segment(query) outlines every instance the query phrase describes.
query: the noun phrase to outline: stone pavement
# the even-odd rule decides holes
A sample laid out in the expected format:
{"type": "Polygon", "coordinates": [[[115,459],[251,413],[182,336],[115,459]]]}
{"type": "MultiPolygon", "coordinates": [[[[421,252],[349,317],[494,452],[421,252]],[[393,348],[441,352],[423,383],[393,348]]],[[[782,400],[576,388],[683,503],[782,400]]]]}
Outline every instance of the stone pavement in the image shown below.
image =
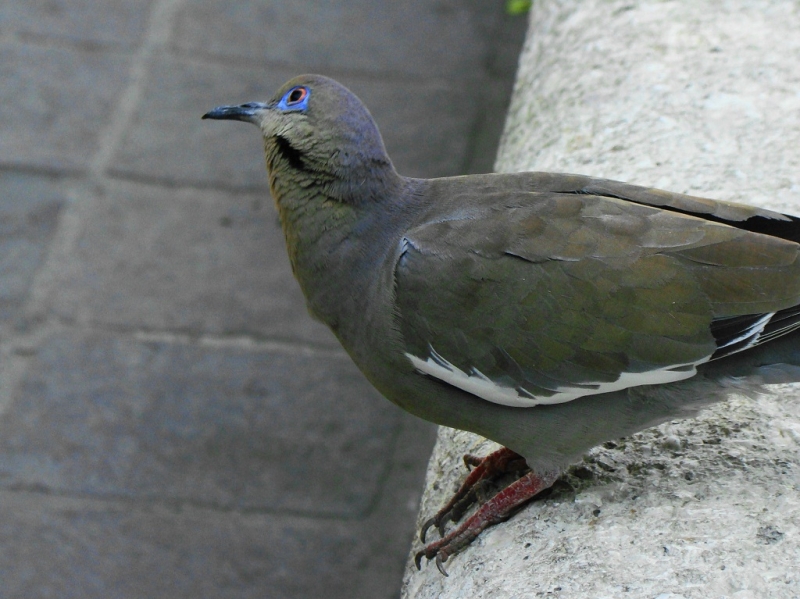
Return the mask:
{"type": "Polygon", "coordinates": [[[397,597],[435,428],[402,413],[369,387],[325,328],[310,319],[291,275],[268,191],[257,131],[242,124],[199,121],[202,114],[215,105],[265,99],[286,79],[302,72],[320,72],[341,80],[363,98],[377,119],[399,171],[411,176],[438,176],[491,170],[526,24],[524,18],[505,17],[501,1],[428,0],[299,2],[194,0],[14,0],[0,3],[0,497],[0,597],[7,598],[383,598],[397,597]]]}

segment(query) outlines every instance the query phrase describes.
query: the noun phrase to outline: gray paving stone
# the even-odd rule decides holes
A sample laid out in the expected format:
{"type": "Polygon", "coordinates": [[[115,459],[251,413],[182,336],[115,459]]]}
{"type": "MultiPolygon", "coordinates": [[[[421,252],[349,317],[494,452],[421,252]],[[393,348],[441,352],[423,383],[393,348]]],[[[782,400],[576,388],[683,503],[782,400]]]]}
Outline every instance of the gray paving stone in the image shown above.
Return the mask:
{"type": "Polygon", "coordinates": [[[0,43],[0,52],[4,58],[0,62],[0,164],[34,166],[61,169],[80,169],[86,166],[96,148],[99,132],[110,117],[118,94],[126,79],[128,63],[124,56],[106,52],[89,51],[63,47],[41,47],[25,44],[0,43]]]}
{"type": "Polygon", "coordinates": [[[27,294],[35,273],[45,255],[57,224],[59,214],[66,201],[63,189],[63,181],[55,179],[15,172],[0,172],[0,322],[12,321],[17,315],[27,294]]]}
{"type": "MultiPolygon", "coordinates": [[[[488,74],[493,77],[500,77],[506,80],[509,85],[513,84],[517,69],[520,51],[525,39],[528,25],[528,15],[509,15],[504,13],[497,21],[490,24],[493,28],[489,33],[492,44],[492,55],[488,67],[488,74]]],[[[507,93],[508,98],[511,93],[507,93]]]]}
{"type": "Polygon", "coordinates": [[[407,548],[408,540],[390,539],[375,518],[359,522],[320,521],[294,517],[224,512],[186,507],[174,510],[163,506],[92,500],[0,491],[0,577],[3,599],[199,599],[303,599],[316,597],[330,599],[390,599],[398,596],[400,572],[387,558],[392,552],[398,555],[407,548]]]}
{"type": "Polygon", "coordinates": [[[313,357],[277,352],[137,342],[125,337],[65,331],[44,342],[0,423],[0,485],[8,489],[27,488],[95,496],[183,500],[198,504],[351,518],[363,515],[376,500],[398,432],[398,410],[377,394],[347,358],[313,357]]]}
{"type": "Polygon", "coordinates": [[[82,230],[73,252],[53,259],[61,261],[52,269],[56,274],[49,291],[52,310],[68,320],[132,329],[164,330],[194,334],[243,335],[290,341],[303,341],[329,347],[340,347],[327,328],[309,317],[303,297],[291,273],[283,237],[268,193],[235,195],[220,191],[180,190],[122,182],[110,186],[106,195],[95,199],[91,210],[87,210],[82,230]]]}
{"type": "Polygon", "coordinates": [[[474,92],[477,100],[482,108],[477,122],[470,140],[469,161],[464,172],[476,173],[493,172],[496,157],[497,145],[504,128],[513,81],[508,79],[498,77],[487,79],[486,84],[474,92]]]}
{"type": "Polygon", "coordinates": [[[17,2],[0,2],[0,20],[4,27],[19,32],[61,38],[73,41],[131,46],[140,39],[147,24],[148,14],[153,0],[129,0],[111,3],[106,0],[25,0],[17,2]]]}
{"type": "MultiPolygon", "coordinates": [[[[179,59],[165,58],[155,64],[146,85],[143,99],[114,159],[111,173],[118,176],[183,183],[266,188],[267,183],[261,142],[256,129],[241,123],[201,122],[200,116],[215,105],[267,100],[287,79],[303,71],[297,68],[253,68],[204,64],[179,59]]],[[[462,173],[467,159],[468,142],[479,108],[468,84],[453,87],[442,81],[427,82],[389,81],[345,75],[337,78],[353,89],[369,107],[380,126],[388,149],[399,171],[409,176],[442,176],[462,173]]]]}
{"type": "Polygon", "coordinates": [[[450,0],[396,0],[392,2],[375,2],[371,0],[319,0],[311,2],[264,2],[260,0],[242,0],[233,5],[207,0],[194,0],[187,3],[177,18],[175,45],[186,52],[242,57],[282,64],[294,64],[306,71],[350,70],[457,78],[474,76],[487,62],[492,41],[482,32],[487,23],[502,16],[502,2],[450,0]]]}

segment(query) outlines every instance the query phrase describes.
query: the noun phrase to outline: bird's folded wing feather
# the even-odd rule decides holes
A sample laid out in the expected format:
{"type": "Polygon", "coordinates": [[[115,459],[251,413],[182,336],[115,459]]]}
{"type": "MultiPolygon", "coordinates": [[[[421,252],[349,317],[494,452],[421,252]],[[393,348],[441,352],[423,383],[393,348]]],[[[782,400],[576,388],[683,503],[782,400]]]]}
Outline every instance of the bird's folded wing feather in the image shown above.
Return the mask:
{"type": "MultiPolygon", "coordinates": [[[[518,191],[554,192],[564,194],[584,194],[621,199],[636,203],[658,207],[724,222],[735,223],[739,226],[745,221],[756,221],[765,226],[763,221],[771,220],[774,226],[783,227],[783,231],[791,230],[795,238],[800,237],[799,218],[752,205],[715,200],[703,197],[693,196],[611,180],[571,174],[539,172],[530,172],[500,176],[516,180],[518,191]]],[[[752,222],[744,227],[751,231],[751,226],[756,226],[752,222]]]]}
{"type": "MultiPolygon", "coordinates": [[[[406,355],[419,371],[495,403],[520,406],[554,403],[638,385],[670,382],[693,376],[697,365],[756,343],[776,312],[785,317],[800,301],[800,263],[797,243],[686,214],[690,201],[671,194],[678,213],[619,198],[580,193],[506,191],[483,194],[478,202],[459,197],[456,185],[446,201],[437,202],[421,223],[404,234],[395,269],[395,314],[406,344],[406,355]]],[[[750,218],[733,207],[708,200],[703,204],[705,213],[750,218]]],[[[770,330],[793,330],[785,324],[770,330]]]]}

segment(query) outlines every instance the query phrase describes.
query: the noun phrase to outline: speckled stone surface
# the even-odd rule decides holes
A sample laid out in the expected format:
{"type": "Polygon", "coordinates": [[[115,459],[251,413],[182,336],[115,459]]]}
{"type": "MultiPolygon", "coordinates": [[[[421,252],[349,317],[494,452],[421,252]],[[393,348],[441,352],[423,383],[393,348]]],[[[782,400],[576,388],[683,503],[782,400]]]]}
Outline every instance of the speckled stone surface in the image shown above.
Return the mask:
{"type": "MultiPolygon", "coordinates": [[[[800,215],[800,7],[778,0],[696,1],[538,0],[535,4],[497,166],[502,171],[541,170],[581,173],[715,198],[752,203],[800,215]]],[[[800,598],[800,386],[781,386],[758,398],[733,397],[692,420],[672,422],[592,450],[555,485],[552,493],[480,537],[474,545],[447,561],[448,579],[427,563],[418,573],[410,560],[403,593],[406,599],[514,597],[705,599],[710,598],[800,598]]],[[[429,469],[420,522],[435,512],[464,474],[461,453],[485,453],[493,447],[471,434],[442,429],[429,469]]]]}

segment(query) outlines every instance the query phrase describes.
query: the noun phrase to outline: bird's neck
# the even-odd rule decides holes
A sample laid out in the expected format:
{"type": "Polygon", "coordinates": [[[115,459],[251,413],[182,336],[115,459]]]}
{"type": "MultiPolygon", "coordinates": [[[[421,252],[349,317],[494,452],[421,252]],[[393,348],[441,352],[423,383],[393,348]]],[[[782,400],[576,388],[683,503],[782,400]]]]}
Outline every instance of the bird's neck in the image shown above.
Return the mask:
{"type": "Polygon", "coordinates": [[[393,198],[405,182],[389,164],[389,168],[341,174],[322,170],[297,168],[285,163],[271,163],[269,170],[270,188],[278,210],[293,265],[302,257],[324,257],[329,253],[337,251],[344,240],[351,236],[365,215],[382,209],[384,199],[393,198]]]}
{"type": "Polygon", "coordinates": [[[302,288],[311,313],[337,331],[338,323],[348,320],[349,312],[358,310],[358,301],[369,293],[367,287],[375,283],[372,273],[377,272],[376,266],[393,244],[389,233],[394,214],[403,210],[390,204],[392,199],[405,196],[402,191],[410,181],[399,176],[389,163],[387,168],[364,169],[360,172],[336,173],[297,167],[284,161],[268,162],[271,190],[279,213],[294,274],[302,288]]]}

